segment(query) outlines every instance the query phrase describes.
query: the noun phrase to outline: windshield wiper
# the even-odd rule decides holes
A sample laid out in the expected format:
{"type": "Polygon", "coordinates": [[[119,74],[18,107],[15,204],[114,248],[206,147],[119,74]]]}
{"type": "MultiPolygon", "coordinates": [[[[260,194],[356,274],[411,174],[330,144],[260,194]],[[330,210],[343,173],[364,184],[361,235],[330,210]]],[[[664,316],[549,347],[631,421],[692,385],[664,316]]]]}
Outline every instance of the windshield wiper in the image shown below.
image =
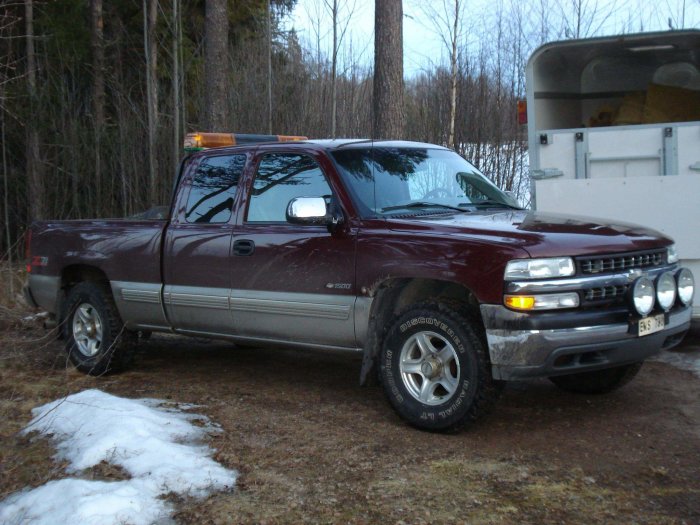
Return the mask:
{"type": "Polygon", "coordinates": [[[489,205],[491,206],[496,205],[516,210],[523,210],[523,208],[492,199],[484,199],[486,200],[481,200],[473,202],[460,204],[465,206],[469,205],[474,206],[485,205],[489,205]]]}
{"type": "Polygon", "coordinates": [[[445,204],[429,202],[419,201],[404,204],[396,205],[385,207],[380,210],[383,212],[392,211],[401,209],[422,208],[428,208],[435,207],[454,210],[461,212],[467,212],[471,210],[466,209],[456,206],[445,204]]]}

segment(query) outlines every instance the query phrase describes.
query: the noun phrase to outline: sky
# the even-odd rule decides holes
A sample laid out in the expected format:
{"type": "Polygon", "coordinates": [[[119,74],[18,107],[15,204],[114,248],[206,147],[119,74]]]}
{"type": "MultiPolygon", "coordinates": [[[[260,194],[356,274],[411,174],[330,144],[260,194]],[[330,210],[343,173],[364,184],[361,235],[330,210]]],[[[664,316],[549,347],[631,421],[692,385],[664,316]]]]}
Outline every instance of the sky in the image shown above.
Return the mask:
{"type": "MultiPolygon", "coordinates": [[[[447,56],[443,45],[430,24],[423,22],[424,17],[416,3],[404,2],[404,68],[406,76],[411,76],[439,58],[441,54],[447,56]]],[[[373,58],[374,0],[355,0],[355,6],[346,35],[346,42],[352,42],[353,48],[370,64],[373,58]]],[[[288,25],[296,28],[303,40],[316,41],[314,22],[318,20],[319,7],[322,6],[323,0],[299,0],[288,25]]],[[[322,30],[328,50],[331,46],[331,27],[326,14],[321,10],[324,26],[322,30]]],[[[346,0],[346,3],[353,4],[353,0],[346,0]]]]}
{"type": "MultiPolygon", "coordinates": [[[[614,34],[620,32],[618,28],[628,26],[627,32],[637,32],[642,23],[645,31],[668,30],[669,19],[678,27],[683,23],[686,28],[700,28],[700,0],[585,0],[576,0],[589,9],[595,8],[602,12],[616,12],[602,28],[602,34],[614,34]]],[[[404,72],[408,78],[436,63],[446,63],[449,55],[443,42],[420,6],[428,4],[439,6],[443,4],[440,0],[403,0],[404,20],[404,72]]],[[[344,44],[352,44],[353,52],[356,56],[360,55],[360,62],[371,65],[373,56],[374,0],[339,0],[339,5],[346,7],[345,13],[341,10],[340,20],[347,18],[347,6],[355,6],[349,22],[344,44]]],[[[287,24],[287,28],[295,28],[304,42],[311,43],[315,49],[318,20],[321,19],[321,47],[329,54],[331,46],[331,29],[330,18],[324,6],[324,0],[299,0],[287,24]]],[[[493,13],[496,0],[464,0],[470,21],[476,27],[483,26],[493,13]]],[[[526,11],[535,11],[539,5],[548,5],[552,12],[557,5],[572,6],[572,0],[522,0],[526,11]]]]}

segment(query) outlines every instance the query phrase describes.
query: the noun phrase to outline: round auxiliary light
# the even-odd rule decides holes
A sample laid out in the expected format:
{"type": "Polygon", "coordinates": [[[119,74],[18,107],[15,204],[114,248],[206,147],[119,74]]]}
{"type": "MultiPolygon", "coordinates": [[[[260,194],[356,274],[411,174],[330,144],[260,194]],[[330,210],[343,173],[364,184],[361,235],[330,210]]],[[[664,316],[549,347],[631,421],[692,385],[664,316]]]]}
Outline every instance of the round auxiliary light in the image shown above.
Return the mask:
{"type": "Polygon", "coordinates": [[[659,276],[656,281],[656,299],[658,304],[664,311],[668,311],[674,304],[676,297],[676,282],[674,276],[669,272],[665,272],[659,276]]]}
{"type": "Polygon", "coordinates": [[[694,293],[694,280],[692,272],[686,268],[681,268],[676,274],[676,279],[679,299],[683,305],[688,306],[692,301],[694,293]]]}
{"type": "Polygon", "coordinates": [[[653,283],[649,278],[642,276],[635,281],[632,286],[632,300],[634,307],[640,316],[646,316],[653,310],[655,299],[655,292],[653,283]]]}

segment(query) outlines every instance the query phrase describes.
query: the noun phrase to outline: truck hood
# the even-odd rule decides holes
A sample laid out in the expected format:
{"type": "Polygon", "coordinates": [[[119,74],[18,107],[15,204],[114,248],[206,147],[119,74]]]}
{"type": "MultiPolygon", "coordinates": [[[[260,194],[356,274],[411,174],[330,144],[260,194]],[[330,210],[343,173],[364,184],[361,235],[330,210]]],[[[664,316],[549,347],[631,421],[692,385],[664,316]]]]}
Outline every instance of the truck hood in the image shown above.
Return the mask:
{"type": "Polygon", "coordinates": [[[634,224],[612,223],[600,219],[521,210],[490,211],[404,218],[388,218],[390,229],[398,231],[413,231],[430,235],[462,235],[471,240],[516,246],[525,250],[533,257],[592,255],[646,250],[668,246],[673,241],[655,230],[634,224]]]}

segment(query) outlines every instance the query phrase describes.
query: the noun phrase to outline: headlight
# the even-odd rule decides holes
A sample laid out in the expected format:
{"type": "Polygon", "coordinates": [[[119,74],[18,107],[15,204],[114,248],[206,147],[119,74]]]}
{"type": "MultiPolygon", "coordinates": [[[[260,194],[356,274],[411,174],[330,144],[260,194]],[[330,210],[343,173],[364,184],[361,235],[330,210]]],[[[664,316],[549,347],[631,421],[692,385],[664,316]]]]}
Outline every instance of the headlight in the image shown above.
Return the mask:
{"type": "Polygon", "coordinates": [[[675,243],[667,248],[667,261],[669,264],[678,262],[679,258],[675,243]]]}
{"type": "Polygon", "coordinates": [[[575,272],[575,266],[572,258],[568,257],[560,257],[558,258],[534,259],[527,259],[513,260],[508,262],[506,268],[504,278],[506,280],[529,279],[536,279],[572,276],[575,272]]]}
{"type": "Polygon", "coordinates": [[[676,274],[676,279],[679,299],[683,305],[688,306],[692,301],[694,293],[694,280],[692,272],[686,268],[681,268],[676,274]]]}
{"type": "Polygon", "coordinates": [[[580,302],[578,294],[575,292],[564,293],[533,295],[506,295],[504,298],[505,305],[513,309],[518,310],[530,311],[535,310],[548,310],[572,308],[578,307],[580,302]]]}
{"type": "Polygon", "coordinates": [[[674,304],[676,297],[676,282],[674,277],[670,272],[666,272],[661,274],[656,281],[656,298],[659,305],[664,311],[668,311],[674,304]]]}
{"type": "Polygon", "coordinates": [[[655,295],[654,286],[651,280],[643,276],[636,280],[632,286],[632,303],[639,315],[643,317],[649,314],[653,310],[655,299],[655,295]]]}

